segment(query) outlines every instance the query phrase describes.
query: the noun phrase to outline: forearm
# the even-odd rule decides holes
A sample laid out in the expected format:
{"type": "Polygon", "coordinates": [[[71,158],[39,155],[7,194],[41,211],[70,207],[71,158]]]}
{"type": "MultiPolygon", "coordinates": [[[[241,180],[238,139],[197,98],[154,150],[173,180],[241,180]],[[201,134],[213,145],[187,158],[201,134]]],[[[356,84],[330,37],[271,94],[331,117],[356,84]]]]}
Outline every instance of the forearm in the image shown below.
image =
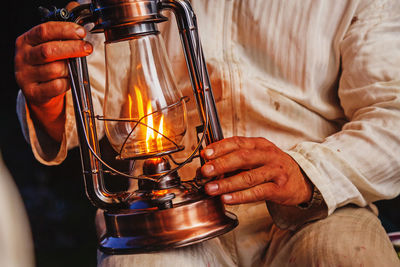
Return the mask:
{"type": "Polygon", "coordinates": [[[31,116],[33,120],[38,122],[41,127],[48,133],[50,137],[56,141],[56,142],[61,143],[64,134],[66,117],[65,112],[65,94],[63,94],[53,98],[45,104],[38,105],[27,103],[31,116]]]}

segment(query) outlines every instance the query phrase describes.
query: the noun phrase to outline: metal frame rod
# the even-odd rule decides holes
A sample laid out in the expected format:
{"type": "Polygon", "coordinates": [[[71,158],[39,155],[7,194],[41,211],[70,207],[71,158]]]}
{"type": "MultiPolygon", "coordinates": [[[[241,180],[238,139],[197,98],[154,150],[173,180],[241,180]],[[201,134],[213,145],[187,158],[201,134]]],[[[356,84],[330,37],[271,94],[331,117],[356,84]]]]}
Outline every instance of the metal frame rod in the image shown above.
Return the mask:
{"type": "Polygon", "coordinates": [[[209,144],[223,139],[223,134],[216,108],[215,101],[211,87],[208,73],[204,58],[203,52],[198,32],[196,17],[189,2],[185,0],[160,0],[159,5],[162,9],[171,9],[175,15],[180,35],[186,61],[198,109],[198,111],[201,121],[207,128],[206,139],[206,143],[209,144]],[[209,123],[206,123],[207,114],[209,118],[209,123]]]}

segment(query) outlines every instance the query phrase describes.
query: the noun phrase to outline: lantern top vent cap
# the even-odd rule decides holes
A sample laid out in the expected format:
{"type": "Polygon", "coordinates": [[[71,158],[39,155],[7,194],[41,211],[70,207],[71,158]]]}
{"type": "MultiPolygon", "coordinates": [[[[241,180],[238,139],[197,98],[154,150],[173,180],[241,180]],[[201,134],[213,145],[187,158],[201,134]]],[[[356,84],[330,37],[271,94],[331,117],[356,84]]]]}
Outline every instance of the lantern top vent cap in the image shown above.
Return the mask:
{"type": "Polygon", "coordinates": [[[155,23],[166,21],[167,18],[159,14],[158,0],[93,0],[92,3],[94,12],[97,16],[97,22],[93,31],[98,32],[112,28],[125,27],[129,25],[155,23]]]}

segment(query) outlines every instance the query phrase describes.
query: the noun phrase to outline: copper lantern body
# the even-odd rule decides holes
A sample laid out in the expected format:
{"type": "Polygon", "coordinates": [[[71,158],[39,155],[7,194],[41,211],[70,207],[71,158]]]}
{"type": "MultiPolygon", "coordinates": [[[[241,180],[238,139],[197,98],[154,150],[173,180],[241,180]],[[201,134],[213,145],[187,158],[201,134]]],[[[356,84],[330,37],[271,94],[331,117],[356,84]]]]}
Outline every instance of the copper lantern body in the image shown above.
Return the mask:
{"type": "Polygon", "coordinates": [[[107,77],[103,116],[96,115],[93,111],[88,71],[85,58],[69,59],[68,63],[81,155],[83,174],[87,196],[95,206],[103,210],[106,228],[99,241],[99,249],[110,254],[140,253],[186,246],[212,238],[232,230],[238,223],[236,216],[226,211],[219,197],[211,197],[205,194],[201,177],[180,177],[179,170],[184,166],[192,163],[203,146],[222,139],[223,135],[220,125],[197,29],[196,18],[188,0],[92,0],[91,4],[82,5],[69,12],[63,9],[47,13],[47,19],[72,21],[82,25],[94,22],[94,27],[91,31],[95,33],[104,33],[107,77]],[[189,99],[178,91],[157,24],[168,19],[159,13],[164,10],[171,10],[175,15],[201,124],[196,127],[199,139],[195,148],[183,162],[176,162],[173,157],[174,153],[185,149],[181,142],[187,130],[186,103],[189,99]],[[108,140],[118,155],[117,160],[134,162],[142,160],[142,168],[139,175],[115,169],[102,159],[96,129],[96,121],[104,122],[108,140]],[[138,191],[109,192],[105,186],[103,176],[105,172],[137,180],[138,191]]]}

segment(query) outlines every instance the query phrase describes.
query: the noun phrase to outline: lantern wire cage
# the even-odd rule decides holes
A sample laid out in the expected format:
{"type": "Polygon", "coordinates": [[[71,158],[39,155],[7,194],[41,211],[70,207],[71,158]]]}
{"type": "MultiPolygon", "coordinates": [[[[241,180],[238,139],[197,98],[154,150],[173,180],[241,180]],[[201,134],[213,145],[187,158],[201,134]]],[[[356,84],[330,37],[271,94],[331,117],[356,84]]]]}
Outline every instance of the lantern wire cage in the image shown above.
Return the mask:
{"type": "MultiPolygon", "coordinates": [[[[176,149],[147,156],[135,158],[133,161],[147,158],[167,155],[176,166],[170,170],[162,174],[156,178],[145,175],[134,176],[130,172],[123,172],[116,169],[102,159],[91,144],[88,134],[85,130],[83,132],[85,142],[90,152],[107,170],[100,169],[101,172],[113,175],[119,175],[127,178],[139,180],[150,180],[156,182],[180,169],[195,158],[199,157],[198,153],[201,148],[204,141],[206,140],[207,132],[210,122],[209,114],[210,110],[210,102],[214,101],[206,91],[209,90],[206,79],[207,75],[205,72],[205,64],[201,48],[200,38],[195,35],[194,42],[194,55],[198,64],[197,66],[200,83],[199,84],[200,94],[203,99],[204,107],[203,123],[196,130],[199,137],[197,145],[187,158],[181,162],[177,162],[170,154],[185,149],[166,136],[142,121],[147,117],[151,115],[187,102],[189,101],[189,97],[184,96],[177,102],[139,118],[140,120],[107,118],[103,116],[93,114],[92,107],[88,107],[86,103],[91,102],[89,79],[86,61],[86,58],[77,58],[69,59],[68,66],[71,78],[71,86],[73,98],[76,103],[85,103],[82,109],[80,104],[76,105],[78,120],[82,128],[86,130],[84,114],[93,120],[106,121],[120,121],[136,123],[130,133],[126,138],[119,154],[119,158],[122,150],[131,134],[138,125],[142,125],[152,130],[175,145],[176,149]]],[[[72,21],[79,24],[84,24],[88,21],[94,21],[93,13],[87,11],[87,7],[91,4],[85,4],[75,9],[75,14],[71,13],[64,9],[61,9],[68,14],[64,17],[57,19],[72,21]]],[[[215,177],[205,181],[196,175],[193,179],[182,181],[182,183],[187,183],[199,189],[207,182],[216,179],[215,177]]],[[[60,16],[59,13],[54,16],[60,16]]],[[[132,166],[136,165],[133,162],[132,166]]]]}
{"type": "MultiPolygon", "coordinates": [[[[104,166],[109,170],[101,170],[112,175],[119,175],[127,178],[139,180],[143,179],[146,180],[151,180],[156,182],[169,175],[176,172],[196,157],[205,139],[207,126],[209,124],[208,107],[208,101],[205,101],[206,120],[202,130],[201,136],[195,148],[187,158],[183,162],[178,162],[169,154],[180,151],[184,148],[178,145],[174,141],[142,121],[146,118],[151,115],[187,102],[189,101],[189,97],[184,96],[179,101],[154,112],[145,115],[138,120],[130,119],[125,119],[105,118],[104,116],[88,114],[93,118],[102,121],[112,121],[133,122],[135,124],[130,133],[126,138],[123,147],[130,135],[138,125],[143,125],[154,131],[158,134],[170,141],[176,146],[175,150],[135,158],[134,160],[143,159],[151,157],[157,157],[165,155],[168,155],[173,162],[177,166],[155,178],[143,174],[136,176],[129,173],[123,172],[116,169],[102,159],[90,144],[88,134],[83,130],[86,145],[94,157],[104,166]]],[[[76,83],[73,81],[82,79],[80,72],[81,64],[79,64],[82,59],[80,58],[75,59],[77,64],[74,64],[74,61],[70,60],[69,69],[72,76],[75,77],[71,82],[76,83]]],[[[197,176],[190,180],[181,181],[183,183],[187,183],[200,189],[202,183],[197,176]]],[[[83,128],[85,129],[83,113],[89,113],[89,109],[82,110],[81,106],[77,105],[78,115],[83,128]]],[[[79,98],[77,94],[73,94],[75,101],[79,102],[79,98]]],[[[78,88],[76,84],[72,84],[72,87],[78,88]]],[[[204,97],[207,97],[207,94],[203,94],[204,97]]],[[[203,92],[206,89],[202,88],[203,92]]]]}

